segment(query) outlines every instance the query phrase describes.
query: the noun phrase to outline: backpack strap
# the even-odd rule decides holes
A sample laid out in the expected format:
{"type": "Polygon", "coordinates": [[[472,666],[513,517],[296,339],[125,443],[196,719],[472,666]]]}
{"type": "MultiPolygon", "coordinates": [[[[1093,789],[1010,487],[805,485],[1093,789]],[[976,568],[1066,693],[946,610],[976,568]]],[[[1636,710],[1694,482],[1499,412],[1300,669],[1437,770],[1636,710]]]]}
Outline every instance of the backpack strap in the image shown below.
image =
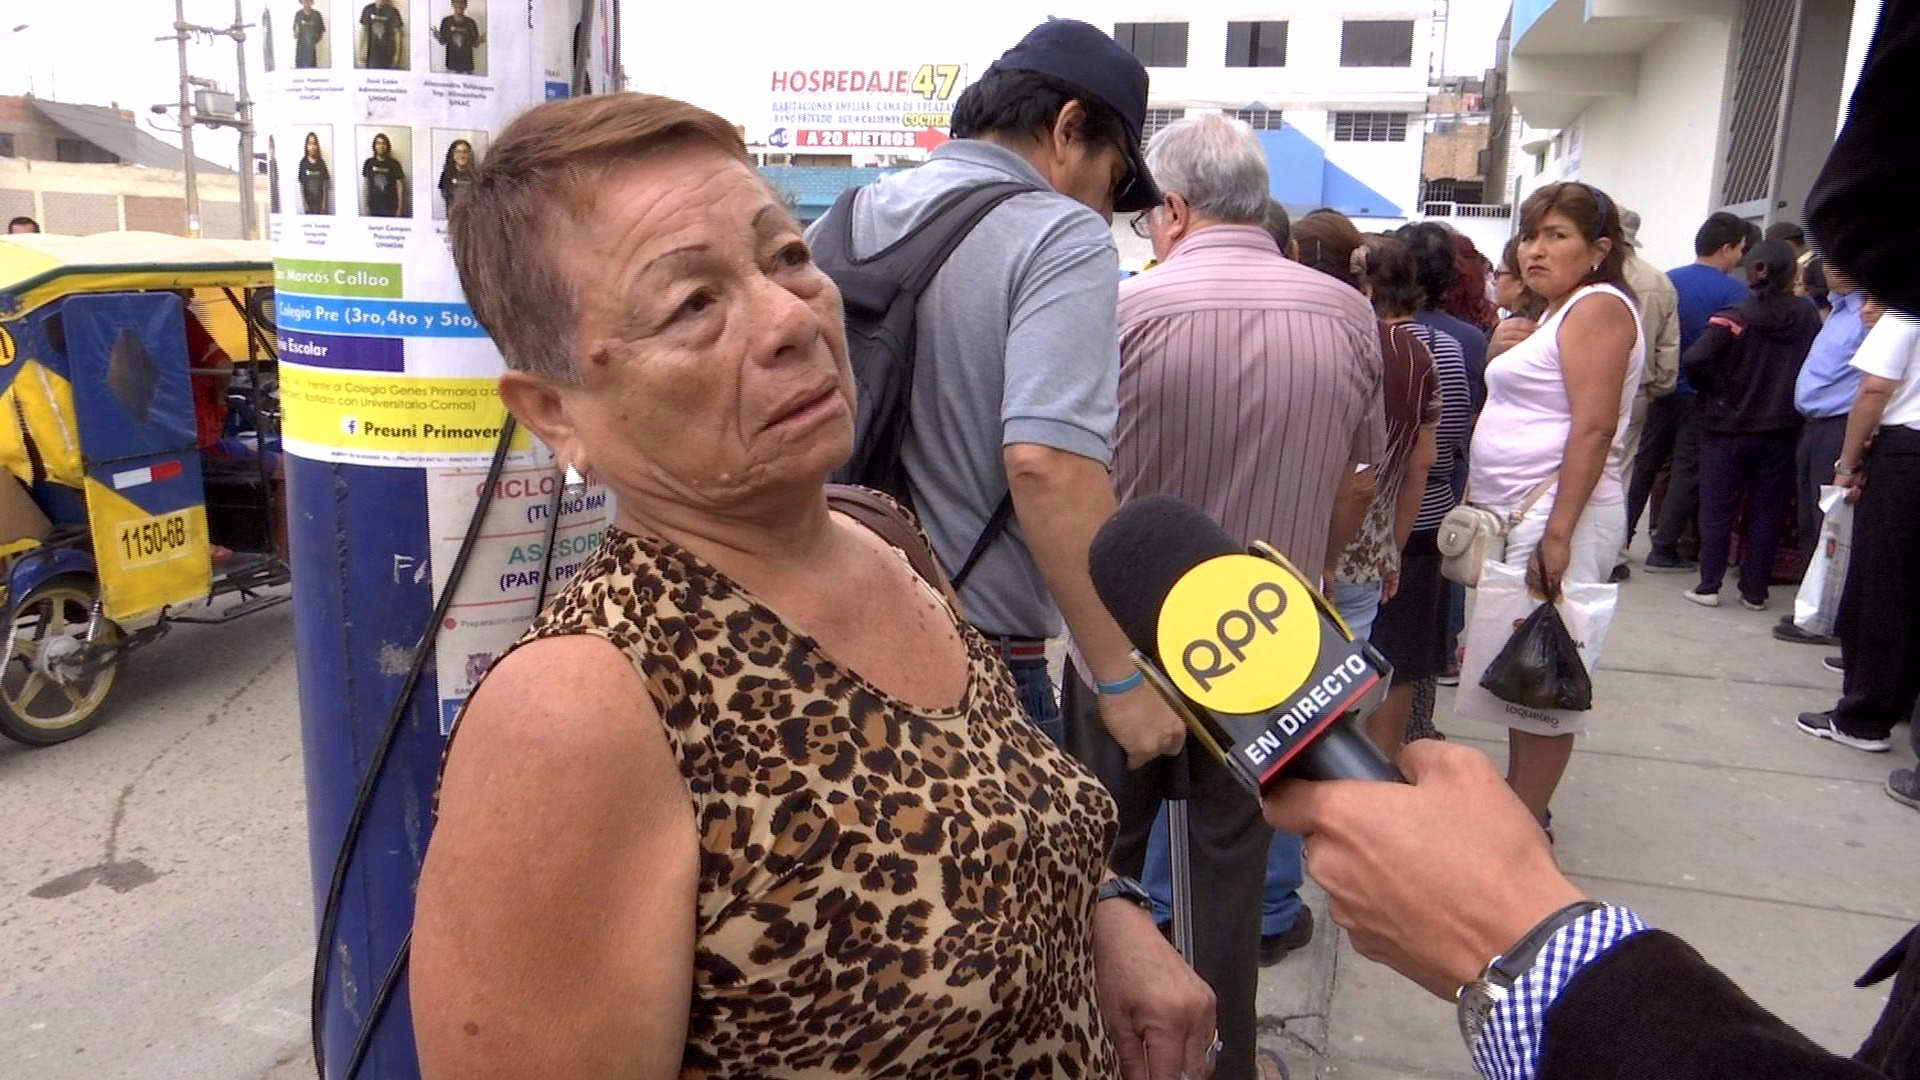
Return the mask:
{"type": "MultiPolygon", "coordinates": [[[[907,297],[916,302],[960,244],[991,211],[1015,195],[1043,190],[1019,181],[1003,181],[958,190],[944,197],[920,224],[893,243],[867,257],[854,256],[854,211],[862,189],[853,187],[841,193],[827,214],[834,226],[823,234],[835,259],[844,262],[850,272],[834,275],[847,303],[876,311],[907,297]]],[[[967,579],[989,547],[1005,531],[1014,514],[1010,491],[1001,501],[950,583],[955,591],[967,579]]],[[[913,379],[910,375],[906,391],[910,402],[913,379]]],[[[912,341],[905,344],[911,353],[912,341]]]]}
{"type": "Polygon", "coordinates": [[[1011,522],[1014,510],[1012,495],[1010,490],[995,509],[959,570],[952,577],[951,582],[953,589],[958,590],[996,539],[1003,533],[1011,522]]]}

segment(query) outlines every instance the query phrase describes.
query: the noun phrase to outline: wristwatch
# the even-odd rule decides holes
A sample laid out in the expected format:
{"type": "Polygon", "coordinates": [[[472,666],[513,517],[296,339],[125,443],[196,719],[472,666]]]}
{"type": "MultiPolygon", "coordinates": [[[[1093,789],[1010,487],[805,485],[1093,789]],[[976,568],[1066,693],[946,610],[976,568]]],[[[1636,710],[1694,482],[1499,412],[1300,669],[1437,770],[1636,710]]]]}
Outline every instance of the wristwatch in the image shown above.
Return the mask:
{"type": "Polygon", "coordinates": [[[1844,459],[1837,459],[1834,465],[1835,475],[1857,475],[1864,471],[1864,466],[1860,465],[1849,467],[1846,465],[1844,459]]]}
{"type": "Polygon", "coordinates": [[[1152,910],[1152,900],[1150,894],[1137,880],[1119,875],[1115,875],[1102,882],[1097,892],[1097,903],[1115,899],[1125,899],[1140,906],[1151,914],[1152,910]]]}
{"type": "Polygon", "coordinates": [[[1583,901],[1561,908],[1537,925],[1508,950],[1491,961],[1477,979],[1462,986],[1456,993],[1458,1022],[1462,1036],[1471,1052],[1495,1009],[1506,998],[1517,981],[1531,969],[1541,950],[1554,933],[1583,916],[1605,906],[1599,902],[1583,901]]]}

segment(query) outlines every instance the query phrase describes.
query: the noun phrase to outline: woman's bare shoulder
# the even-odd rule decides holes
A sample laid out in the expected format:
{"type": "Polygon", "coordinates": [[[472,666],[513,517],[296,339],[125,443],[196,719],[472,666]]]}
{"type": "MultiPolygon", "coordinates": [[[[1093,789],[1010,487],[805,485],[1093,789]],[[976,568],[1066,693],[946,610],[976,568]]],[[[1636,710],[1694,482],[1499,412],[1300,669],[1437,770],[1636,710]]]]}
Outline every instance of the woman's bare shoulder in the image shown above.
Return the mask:
{"type": "Polygon", "coordinates": [[[488,759],[502,758],[559,768],[612,766],[617,762],[634,763],[634,756],[667,749],[660,735],[659,714],[631,660],[606,638],[576,633],[543,638],[522,644],[500,660],[476,689],[459,722],[449,754],[449,775],[459,763],[485,766],[488,759]]]}

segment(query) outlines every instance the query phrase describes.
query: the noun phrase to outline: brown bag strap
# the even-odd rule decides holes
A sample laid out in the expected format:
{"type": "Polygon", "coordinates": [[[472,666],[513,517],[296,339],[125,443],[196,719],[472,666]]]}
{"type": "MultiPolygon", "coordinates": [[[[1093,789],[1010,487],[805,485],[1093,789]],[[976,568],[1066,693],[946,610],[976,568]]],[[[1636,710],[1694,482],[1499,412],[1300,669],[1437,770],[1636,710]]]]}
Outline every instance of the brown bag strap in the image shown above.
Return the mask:
{"type": "Polygon", "coordinates": [[[956,614],[960,611],[959,602],[927,541],[898,505],[873,490],[851,485],[828,484],[827,492],[830,510],[844,514],[877,535],[903,554],[915,572],[943,597],[956,614]]]}

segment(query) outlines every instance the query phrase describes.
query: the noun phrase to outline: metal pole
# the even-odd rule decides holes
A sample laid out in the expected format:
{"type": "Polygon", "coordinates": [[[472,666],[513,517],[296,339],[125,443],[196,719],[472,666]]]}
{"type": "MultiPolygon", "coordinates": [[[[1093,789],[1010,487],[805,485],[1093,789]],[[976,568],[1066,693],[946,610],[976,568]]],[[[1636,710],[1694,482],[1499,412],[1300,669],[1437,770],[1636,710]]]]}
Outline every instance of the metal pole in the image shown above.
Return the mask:
{"type": "Polygon", "coordinates": [[[258,207],[256,201],[256,170],[254,154],[254,137],[253,110],[247,87],[246,25],[243,19],[242,5],[245,0],[235,0],[235,15],[231,33],[236,45],[237,63],[237,96],[236,109],[239,133],[239,155],[241,166],[239,180],[239,205],[242,237],[246,239],[260,239],[258,207]]]}
{"type": "Polygon", "coordinates": [[[178,50],[180,100],[179,105],[179,120],[182,142],[186,224],[186,236],[197,238],[201,236],[201,207],[197,181],[196,159],[193,141],[193,104],[191,98],[187,55],[188,25],[184,18],[184,0],[175,0],[175,34],[178,50]]]}
{"type": "Polygon", "coordinates": [[[1762,216],[1764,224],[1773,224],[1780,207],[1780,190],[1797,82],[1797,68],[1805,15],[1804,0],[1793,0],[1776,119],[1776,123],[1766,189],[1766,205],[1762,216]]]}
{"type": "MultiPolygon", "coordinates": [[[[408,985],[397,958],[407,946],[417,877],[430,837],[434,788],[448,724],[491,657],[507,649],[539,609],[538,589],[507,569],[520,531],[555,529],[555,548],[605,527],[605,492],[568,500],[551,464],[531,449],[501,461],[503,472],[487,479],[505,412],[493,392],[502,364],[473,323],[443,244],[376,245],[369,233],[410,229],[418,239],[442,236],[440,195],[430,182],[420,182],[413,214],[395,219],[304,213],[274,241],[274,257],[290,271],[276,295],[283,442],[309,834],[318,936],[312,1003],[323,1080],[372,1080],[418,1080],[408,985]],[[489,504],[473,525],[482,492],[489,504]]],[[[412,178],[432,178],[450,149],[429,60],[444,44],[416,41],[410,70],[353,69],[347,27],[329,28],[337,48],[331,68],[279,69],[261,81],[261,125],[269,132],[325,134],[342,203],[356,197],[357,159],[369,150],[373,126],[389,133],[412,178]],[[373,125],[355,101],[361,86],[374,79],[401,87],[398,101],[373,125]],[[341,93],[303,96],[314,85],[341,93]]],[[[462,127],[498,134],[514,114],[572,86],[571,29],[581,16],[582,0],[540,0],[524,5],[491,4],[484,70],[447,79],[492,87],[489,100],[474,107],[462,127]]],[[[577,567],[570,556],[534,573],[557,582],[577,567]]],[[[618,11],[612,0],[594,0],[593,9],[618,11]]],[[[596,70],[592,84],[605,88],[610,73],[596,70]]]]}

